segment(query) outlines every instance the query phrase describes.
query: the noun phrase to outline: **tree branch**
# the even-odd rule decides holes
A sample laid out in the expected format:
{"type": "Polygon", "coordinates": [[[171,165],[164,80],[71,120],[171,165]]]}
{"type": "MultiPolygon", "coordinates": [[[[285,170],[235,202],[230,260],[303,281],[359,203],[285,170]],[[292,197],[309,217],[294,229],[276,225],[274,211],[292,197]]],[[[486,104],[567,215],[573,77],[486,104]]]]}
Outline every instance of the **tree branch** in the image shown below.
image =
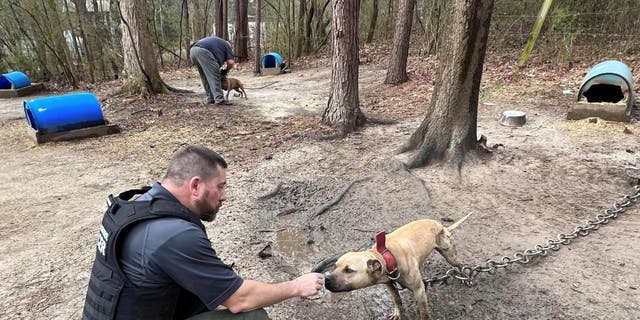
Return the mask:
{"type": "Polygon", "coordinates": [[[327,211],[330,208],[339,202],[353,185],[356,183],[365,181],[370,180],[370,177],[369,177],[361,179],[352,181],[349,185],[344,188],[341,193],[337,195],[334,199],[317,210],[310,216],[309,220],[311,220],[327,211]]]}

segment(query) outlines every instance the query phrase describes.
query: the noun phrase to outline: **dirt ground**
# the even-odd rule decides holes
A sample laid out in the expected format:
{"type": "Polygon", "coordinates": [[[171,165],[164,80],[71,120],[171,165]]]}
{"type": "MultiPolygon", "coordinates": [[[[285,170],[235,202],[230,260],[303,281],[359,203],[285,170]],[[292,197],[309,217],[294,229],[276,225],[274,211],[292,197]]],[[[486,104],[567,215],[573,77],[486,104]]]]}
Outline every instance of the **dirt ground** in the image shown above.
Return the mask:
{"type": "MultiPolygon", "coordinates": [[[[246,83],[248,99],[231,98],[235,105],[222,107],[201,105],[202,89],[194,69],[187,68],[163,74],[173,86],[194,89],[196,94],[164,95],[148,99],[115,95],[112,83],[84,88],[100,96],[106,119],[123,127],[120,134],[81,140],[37,145],[26,135],[26,123],[22,111],[22,98],[0,100],[0,128],[2,163],[0,193],[0,319],[80,319],[105,196],[159,180],[172,151],[186,143],[200,143],[221,152],[230,163],[229,196],[216,221],[207,225],[212,244],[225,262],[232,263],[243,277],[266,281],[282,281],[307,272],[322,258],[362,247],[381,229],[390,231],[414,219],[427,218],[449,221],[472,211],[473,215],[455,232],[460,260],[471,265],[501,259],[579,227],[626,194],[632,193],[631,178],[640,176],[640,127],[637,110],[631,123],[564,119],[585,73],[598,61],[587,61],[569,68],[543,63],[519,71],[512,63],[489,57],[481,91],[477,132],[487,137],[493,154],[468,158],[459,178],[448,165],[439,164],[414,170],[414,174],[425,181],[426,189],[413,177],[392,172],[390,164],[394,152],[419,125],[431,95],[435,62],[431,58],[413,57],[409,64],[411,82],[398,86],[383,85],[384,64],[366,59],[360,70],[361,107],[369,116],[398,121],[390,125],[371,125],[341,140],[320,141],[311,136],[329,131],[318,122],[328,96],[330,71],[324,59],[292,69],[290,74],[254,78],[248,70],[231,72],[246,83]],[[528,124],[519,128],[500,126],[498,119],[504,110],[526,111],[528,124]],[[355,180],[366,179],[354,184],[339,203],[315,219],[308,218],[355,180]],[[273,256],[261,259],[257,254],[268,245],[273,256]],[[279,191],[270,199],[258,199],[280,185],[279,191]]],[[[640,318],[639,240],[640,205],[635,206],[607,225],[531,264],[514,266],[493,275],[481,274],[472,288],[458,283],[428,289],[431,314],[434,319],[634,319],[640,318]]],[[[323,295],[314,299],[292,299],[267,309],[272,319],[383,319],[393,306],[383,287],[379,286],[349,293],[323,295]]],[[[448,269],[443,259],[434,253],[425,264],[425,277],[448,269]]],[[[417,318],[411,293],[403,291],[407,319],[417,318]]],[[[640,59],[630,65],[638,71],[640,59]]]]}

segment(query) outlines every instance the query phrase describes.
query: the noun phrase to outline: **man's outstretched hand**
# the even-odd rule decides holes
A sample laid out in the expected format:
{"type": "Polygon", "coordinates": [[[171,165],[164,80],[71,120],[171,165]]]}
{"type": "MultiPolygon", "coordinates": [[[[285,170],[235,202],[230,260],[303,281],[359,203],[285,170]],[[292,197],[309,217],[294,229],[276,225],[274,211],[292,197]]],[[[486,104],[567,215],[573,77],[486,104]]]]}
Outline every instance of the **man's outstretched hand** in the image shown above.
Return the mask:
{"type": "Polygon", "coordinates": [[[324,275],[320,273],[309,273],[301,276],[293,280],[292,281],[296,284],[298,296],[303,297],[307,297],[315,295],[324,287],[324,275]]]}

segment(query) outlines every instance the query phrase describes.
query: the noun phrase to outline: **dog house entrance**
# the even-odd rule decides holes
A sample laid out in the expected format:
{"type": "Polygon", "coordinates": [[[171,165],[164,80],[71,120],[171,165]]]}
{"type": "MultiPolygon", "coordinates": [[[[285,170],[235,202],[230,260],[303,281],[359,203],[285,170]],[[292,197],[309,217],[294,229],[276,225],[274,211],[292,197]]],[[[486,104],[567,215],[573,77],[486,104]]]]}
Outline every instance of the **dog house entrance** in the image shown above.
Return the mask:
{"type": "Polygon", "coordinates": [[[594,84],[587,90],[583,94],[589,103],[605,102],[608,103],[617,103],[626,98],[623,92],[621,87],[617,85],[607,84],[594,84]]]}

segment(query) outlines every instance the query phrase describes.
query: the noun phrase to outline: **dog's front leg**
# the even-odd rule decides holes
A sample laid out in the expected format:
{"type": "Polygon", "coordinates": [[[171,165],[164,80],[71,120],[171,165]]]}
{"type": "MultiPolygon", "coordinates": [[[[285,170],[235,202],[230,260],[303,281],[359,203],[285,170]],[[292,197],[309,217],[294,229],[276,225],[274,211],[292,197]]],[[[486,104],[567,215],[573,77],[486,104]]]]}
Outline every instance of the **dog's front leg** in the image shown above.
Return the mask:
{"type": "Polygon", "coordinates": [[[420,316],[422,320],[430,320],[429,315],[426,289],[421,280],[420,282],[415,284],[414,288],[409,288],[413,293],[419,310],[420,316]]]}
{"type": "Polygon", "coordinates": [[[390,295],[394,304],[394,308],[393,313],[388,316],[388,320],[400,320],[401,318],[402,307],[402,303],[398,290],[390,283],[386,284],[386,288],[390,295]]]}
{"type": "Polygon", "coordinates": [[[226,85],[227,91],[225,96],[225,100],[228,101],[229,94],[232,89],[231,90],[231,85],[230,80],[231,79],[228,78],[224,79],[226,83],[226,85]]]}

